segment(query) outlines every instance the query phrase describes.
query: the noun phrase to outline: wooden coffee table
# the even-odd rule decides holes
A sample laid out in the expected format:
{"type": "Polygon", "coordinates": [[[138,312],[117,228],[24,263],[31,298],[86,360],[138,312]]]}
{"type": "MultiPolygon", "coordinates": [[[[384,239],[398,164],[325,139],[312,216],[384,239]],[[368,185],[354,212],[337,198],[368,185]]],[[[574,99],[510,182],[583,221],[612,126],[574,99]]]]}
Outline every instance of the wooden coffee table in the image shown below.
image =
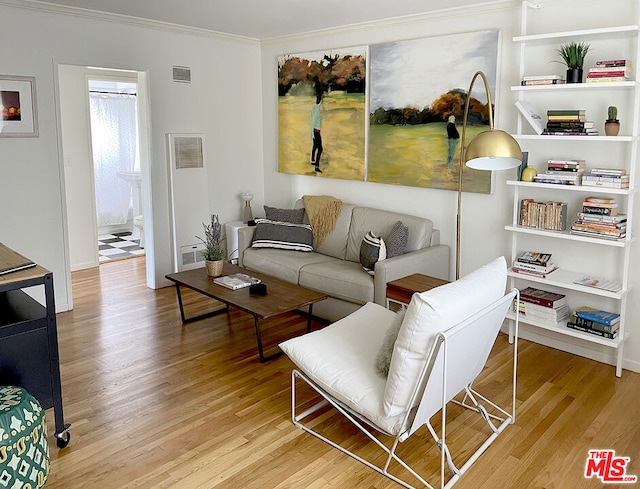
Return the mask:
{"type": "Polygon", "coordinates": [[[248,287],[236,290],[232,290],[214,283],[212,278],[207,276],[205,268],[190,270],[166,275],[167,279],[175,283],[182,321],[186,323],[228,311],[229,305],[253,315],[260,359],[262,363],[282,354],[282,351],[269,356],[264,355],[260,322],[284,314],[294,311],[299,312],[307,317],[307,332],[310,332],[313,304],[327,298],[326,294],[321,293],[262,274],[246,270],[232,264],[224,263],[223,275],[238,273],[245,273],[260,279],[267,287],[267,294],[263,296],[250,295],[248,287]],[[181,292],[181,285],[225,304],[227,308],[188,318],[185,315],[181,292]],[[308,312],[301,311],[302,307],[308,307],[308,312]]]}

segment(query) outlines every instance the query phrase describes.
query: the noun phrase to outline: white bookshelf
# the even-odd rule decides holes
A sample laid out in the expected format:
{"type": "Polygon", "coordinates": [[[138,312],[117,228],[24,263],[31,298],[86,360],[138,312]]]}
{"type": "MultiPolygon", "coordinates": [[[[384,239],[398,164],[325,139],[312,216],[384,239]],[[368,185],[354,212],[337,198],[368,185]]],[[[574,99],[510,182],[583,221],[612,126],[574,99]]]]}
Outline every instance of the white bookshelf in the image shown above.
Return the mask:
{"type": "MultiPolygon", "coordinates": [[[[540,174],[546,170],[544,155],[555,158],[586,159],[587,172],[592,167],[625,168],[630,177],[629,190],[582,186],[545,184],[517,181],[506,182],[512,189],[513,209],[512,222],[504,227],[511,236],[511,261],[523,251],[541,251],[553,253],[553,260],[559,268],[544,279],[509,271],[510,286],[521,289],[528,286],[565,294],[571,309],[600,300],[609,305],[608,309],[621,314],[619,333],[614,340],[567,328],[566,321],[552,325],[522,316],[519,320],[533,328],[539,328],[561,336],[565,342],[585,342],[614,350],[616,376],[622,376],[623,347],[629,336],[625,326],[628,293],[632,286],[629,274],[631,244],[634,240],[632,227],[635,192],[635,171],[638,160],[640,89],[640,6],[633,12],[627,12],[620,26],[588,29],[529,33],[533,11],[552,7],[522,1],[521,35],[512,38],[520,46],[519,81],[526,75],[543,74],[532,70],[542,70],[541,53],[549,60],[559,59],[553,50],[570,41],[583,41],[591,44],[590,56],[599,59],[631,59],[633,64],[633,80],[616,83],[583,83],[529,86],[512,86],[511,90],[517,98],[530,104],[544,116],[549,108],[587,108],[587,119],[602,123],[607,105],[617,105],[625,114],[620,135],[615,137],[605,136],[603,131],[597,136],[551,136],[534,134],[524,117],[519,113],[515,137],[529,156],[530,164],[538,158],[536,168],[540,174]],[[627,237],[618,241],[570,234],[569,230],[584,199],[590,195],[615,197],[622,212],[627,215],[627,237]],[[567,231],[552,231],[519,225],[520,201],[524,198],[568,202],[567,231]],[[608,272],[614,276],[604,277],[622,283],[622,291],[613,292],[575,284],[575,280],[585,275],[602,275],[591,270],[598,265],[597,261],[605,261],[617,264],[608,272]],[[567,248],[574,256],[582,253],[585,257],[578,266],[563,267],[563,258],[568,256],[567,248]],[[616,155],[609,159],[598,155],[616,155]],[[631,17],[636,23],[626,24],[631,17]],[[544,249],[531,249],[538,245],[544,249]],[[562,250],[556,255],[555,248],[562,250]]],[[[545,69],[564,72],[564,67],[558,66],[545,69]]],[[[585,78],[589,67],[587,61],[584,66],[585,78]]]]}

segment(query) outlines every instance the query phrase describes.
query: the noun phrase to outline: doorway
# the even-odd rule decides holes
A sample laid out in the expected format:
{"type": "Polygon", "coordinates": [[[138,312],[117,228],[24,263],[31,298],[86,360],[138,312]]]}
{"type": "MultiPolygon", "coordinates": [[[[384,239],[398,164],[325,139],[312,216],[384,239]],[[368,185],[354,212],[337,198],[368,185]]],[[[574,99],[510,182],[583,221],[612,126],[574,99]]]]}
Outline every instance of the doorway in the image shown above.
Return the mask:
{"type": "MultiPolygon", "coordinates": [[[[145,203],[145,172],[148,176],[149,155],[146,87],[145,73],[131,70],[106,69],[72,65],[58,65],[61,133],[66,205],[66,229],[69,246],[69,267],[71,272],[100,265],[99,239],[109,235],[119,235],[117,240],[126,251],[142,248],[135,254],[146,254],[147,268],[153,268],[149,261],[149,253],[143,252],[153,245],[150,231],[145,232],[144,221],[151,221],[151,205],[145,203]],[[113,100],[122,100],[129,118],[127,136],[118,136],[118,122],[111,128],[97,124],[94,114],[105,109],[100,105],[113,100]],[[112,212],[110,201],[105,211],[105,203],[96,200],[105,195],[118,203],[112,212]],[[122,146],[116,155],[100,156],[104,149],[113,150],[115,146],[122,146]],[[112,177],[106,187],[95,182],[104,177],[105,172],[112,177]],[[110,129],[117,135],[116,144],[108,139],[110,129]],[[134,247],[120,237],[127,234],[134,247]],[[103,160],[109,158],[113,160],[106,168],[103,160]]],[[[114,249],[119,245],[107,245],[114,249]]],[[[116,116],[116,122],[122,117],[116,116]]]]}

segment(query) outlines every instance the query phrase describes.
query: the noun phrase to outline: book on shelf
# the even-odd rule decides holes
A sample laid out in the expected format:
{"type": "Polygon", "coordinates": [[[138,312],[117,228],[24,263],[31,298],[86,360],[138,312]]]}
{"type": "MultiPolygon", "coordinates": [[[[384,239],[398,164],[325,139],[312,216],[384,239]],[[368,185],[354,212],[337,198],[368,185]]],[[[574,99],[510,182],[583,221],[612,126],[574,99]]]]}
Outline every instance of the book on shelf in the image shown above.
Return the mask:
{"type": "Polygon", "coordinates": [[[576,309],[573,313],[576,316],[585,319],[598,322],[604,324],[611,326],[619,322],[620,320],[620,314],[612,312],[596,309],[588,306],[584,306],[576,309]]]}
{"type": "Polygon", "coordinates": [[[587,77],[585,81],[587,83],[615,83],[629,81],[629,78],[622,76],[614,76],[610,77],[587,77]]]}
{"type": "Polygon", "coordinates": [[[583,202],[582,211],[584,213],[599,215],[610,216],[617,216],[618,214],[617,204],[614,206],[609,206],[606,204],[602,204],[590,205],[586,202],[583,202]]]}
{"type": "Polygon", "coordinates": [[[564,84],[567,82],[563,79],[551,78],[546,79],[528,80],[521,80],[521,86],[536,86],[551,85],[564,84]]]}
{"type": "Polygon", "coordinates": [[[622,283],[617,281],[602,279],[596,277],[585,275],[573,281],[573,283],[585,286],[592,287],[613,292],[620,292],[622,289],[622,283]]]}
{"type": "Polygon", "coordinates": [[[542,116],[528,103],[521,100],[516,101],[516,106],[520,112],[536,134],[541,134],[544,129],[544,122],[542,116]]]}
{"type": "Polygon", "coordinates": [[[575,130],[592,129],[595,127],[595,123],[592,121],[579,122],[559,121],[549,121],[546,125],[547,129],[562,130],[575,130]]]}
{"type": "Polygon", "coordinates": [[[569,321],[567,323],[567,327],[576,330],[606,338],[611,339],[615,339],[618,334],[618,330],[611,332],[606,332],[586,327],[579,325],[575,322],[569,321]]]}
{"type": "Polygon", "coordinates": [[[556,309],[566,304],[566,296],[563,294],[557,293],[531,287],[528,287],[520,291],[520,300],[547,308],[556,309]]]}
{"type": "Polygon", "coordinates": [[[544,129],[541,135],[560,136],[599,136],[599,131],[594,129],[594,130],[589,129],[582,131],[562,131],[544,129]]]}
{"type": "Polygon", "coordinates": [[[532,199],[522,199],[520,206],[520,225],[528,227],[558,231],[564,231],[567,227],[567,202],[555,202],[551,201],[543,202],[537,202],[532,199]]]}
{"type": "Polygon", "coordinates": [[[236,290],[247,287],[251,285],[257,284],[261,282],[261,280],[255,277],[242,273],[237,273],[235,274],[218,277],[213,280],[217,285],[220,285],[233,290],[236,290]]]}
{"type": "Polygon", "coordinates": [[[572,178],[563,178],[563,176],[547,173],[536,175],[533,180],[536,183],[540,183],[562,185],[581,185],[581,176],[576,176],[572,178]]]}
{"type": "Polygon", "coordinates": [[[514,311],[518,310],[521,315],[528,319],[534,320],[555,326],[570,317],[570,312],[569,308],[566,304],[562,305],[557,308],[549,308],[521,300],[519,303],[514,300],[513,309],[514,311]]]}
{"type": "Polygon", "coordinates": [[[586,109],[550,109],[546,111],[548,117],[571,117],[582,116],[586,115],[586,109]]]}
{"type": "Polygon", "coordinates": [[[627,66],[631,67],[633,62],[629,59],[609,59],[607,60],[597,60],[594,64],[595,67],[610,67],[627,66]]]}
{"type": "Polygon", "coordinates": [[[590,171],[590,173],[594,174],[605,175],[614,175],[623,176],[627,174],[626,169],[620,169],[614,168],[610,169],[600,168],[595,168],[590,171]]]}
{"type": "Polygon", "coordinates": [[[573,312],[570,320],[577,325],[588,328],[600,331],[607,332],[613,332],[618,330],[620,325],[620,321],[617,322],[611,325],[595,321],[576,316],[575,311],[573,312]]]}
{"type": "Polygon", "coordinates": [[[545,265],[540,265],[522,262],[520,262],[516,259],[513,263],[513,267],[525,271],[530,271],[548,274],[549,273],[557,268],[555,264],[551,260],[545,265]]]}
{"type": "Polygon", "coordinates": [[[624,76],[631,76],[632,72],[632,67],[629,63],[624,65],[613,66],[609,65],[595,65],[588,69],[588,75],[598,76],[601,74],[615,74],[615,76],[623,75],[624,76]]]}
{"type": "Polygon", "coordinates": [[[619,214],[615,216],[610,216],[580,212],[577,215],[579,220],[582,222],[605,223],[613,223],[618,224],[623,223],[627,221],[627,216],[623,214],[619,214]]]}
{"type": "Polygon", "coordinates": [[[544,75],[535,75],[523,76],[523,81],[529,81],[553,79],[558,80],[565,80],[565,79],[563,75],[551,74],[546,74],[544,75]]]}
{"type": "Polygon", "coordinates": [[[511,269],[513,273],[540,278],[546,278],[553,272],[557,269],[556,265],[547,272],[541,272],[522,268],[514,265],[511,269]]]}
{"type": "Polygon", "coordinates": [[[620,241],[626,238],[626,233],[616,234],[598,233],[587,231],[570,229],[570,234],[574,234],[574,235],[590,237],[600,239],[605,239],[617,241],[620,241]]]}
{"type": "Polygon", "coordinates": [[[551,259],[552,255],[551,253],[541,252],[525,251],[516,257],[516,261],[523,263],[531,264],[535,265],[546,266],[551,259]]]}

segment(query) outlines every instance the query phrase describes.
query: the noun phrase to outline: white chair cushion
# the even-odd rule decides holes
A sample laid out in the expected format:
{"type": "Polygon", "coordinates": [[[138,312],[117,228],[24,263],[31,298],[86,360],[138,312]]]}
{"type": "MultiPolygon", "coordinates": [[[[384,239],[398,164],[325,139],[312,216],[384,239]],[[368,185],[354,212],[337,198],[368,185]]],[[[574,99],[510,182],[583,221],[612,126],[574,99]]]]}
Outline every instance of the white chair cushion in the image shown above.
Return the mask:
{"type": "Polygon", "coordinates": [[[462,321],[504,295],[506,284],[507,270],[505,258],[501,257],[454,282],[414,295],[407,309],[406,314],[395,344],[384,394],[384,411],[386,416],[391,417],[401,416],[405,413],[422,368],[437,333],[445,330],[462,321]]]}
{"type": "Polygon", "coordinates": [[[296,365],[303,372],[317,385],[331,396],[369,420],[387,433],[396,434],[402,420],[386,416],[383,406],[383,397],[385,389],[386,379],[377,372],[375,367],[376,357],[387,332],[397,314],[375,303],[367,303],[363,307],[346,317],[320,330],[285,341],[278,345],[296,365]]]}

